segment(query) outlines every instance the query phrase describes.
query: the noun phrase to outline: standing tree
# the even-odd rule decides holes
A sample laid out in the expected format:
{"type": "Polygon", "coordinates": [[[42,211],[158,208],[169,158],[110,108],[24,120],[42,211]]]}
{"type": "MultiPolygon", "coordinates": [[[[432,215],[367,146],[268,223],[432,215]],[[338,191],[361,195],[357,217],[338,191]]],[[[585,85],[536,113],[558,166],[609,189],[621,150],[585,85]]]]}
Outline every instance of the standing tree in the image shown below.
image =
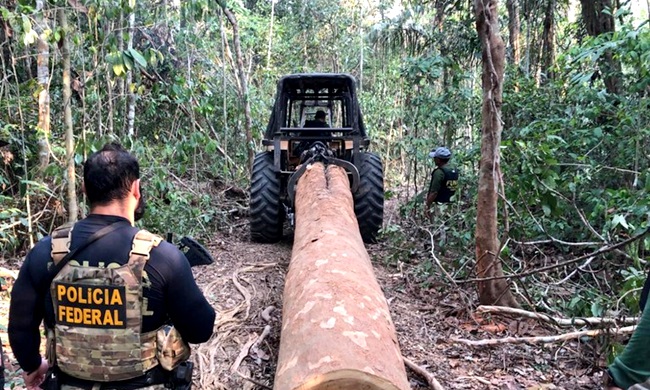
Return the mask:
{"type": "Polygon", "coordinates": [[[248,163],[248,167],[252,167],[253,159],[254,155],[252,141],[252,122],[247,77],[242,56],[239,29],[236,17],[230,9],[228,8],[225,0],[217,0],[217,2],[222,9],[233,29],[233,43],[235,50],[237,68],[237,72],[239,76],[238,94],[241,99],[244,106],[246,144],[248,163]]]}
{"type": "MultiPolygon", "coordinates": [[[[587,33],[591,36],[597,36],[603,34],[615,32],[615,26],[613,2],[610,0],[581,0],[582,8],[582,16],[587,33]]],[[[621,65],[614,57],[613,50],[606,50],[603,56],[600,60],[600,66],[606,88],[609,93],[618,93],[620,90],[620,83],[621,65]]]]}
{"type": "Polygon", "coordinates": [[[76,222],[78,214],[78,202],[76,194],[76,179],[74,153],[74,136],[71,105],[71,65],[69,41],[69,28],[64,7],[58,8],[58,18],[62,33],[61,38],[61,53],[63,64],[63,73],[62,82],[65,132],[67,179],[68,215],[69,222],[76,222]]]}
{"type": "MultiPolygon", "coordinates": [[[[134,84],[134,75],[133,68],[129,68],[126,74],[127,101],[126,114],[127,112],[126,132],[131,138],[135,133],[134,129],[135,117],[136,94],[134,84]]],[[[130,55],[133,49],[133,39],[135,31],[135,0],[134,0],[129,2],[132,7],[129,9],[128,22],[128,32],[127,49],[130,55]]]]}
{"type": "Polygon", "coordinates": [[[36,0],[36,23],[35,28],[38,35],[37,44],[37,80],[39,85],[38,102],[38,128],[42,133],[39,138],[38,142],[39,154],[39,172],[43,172],[49,163],[50,151],[49,143],[50,129],[50,106],[49,83],[50,78],[49,71],[49,58],[50,54],[49,49],[48,36],[51,32],[48,25],[45,7],[44,0],[36,0]]]}
{"type": "Polygon", "coordinates": [[[520,58],[520,47],[519,43],[520,35],[520,28],[519,7],[518,0],[507,0],[508,18],[509,41],[511,50],[511,60],[513,64],[517,67],[519,66],[520,58]]]}
{"type": "MultiPolygon", "coordinates": [[[[500,249],[497,225],[497,202],[498,198],[497,187],[501,179],[499,146],[500,147],[502,127],[501,117],[502,95],[505,55],[505,45],[499,34],[497,0],[475,0],[476,25],[482,48],[482,84],[483,94],[481,140],[481,155],[479,173],[476,238],[477,273],[479,278],[487,278],[503,276],[499,253],[500,249]]],[[[479,302],[486,305],[517,306],[517,303],[504,278],[478,281],[479,302]]]]}
{"type": "Polygon", "coordinates": [[[542,58],[542,66],[543,80],[545,81],[554,79],[553,67],[555,63],[555,14],[556,0],[547,0],[543,25],[543,33],[542,39],[543,43],[542,58]]]}

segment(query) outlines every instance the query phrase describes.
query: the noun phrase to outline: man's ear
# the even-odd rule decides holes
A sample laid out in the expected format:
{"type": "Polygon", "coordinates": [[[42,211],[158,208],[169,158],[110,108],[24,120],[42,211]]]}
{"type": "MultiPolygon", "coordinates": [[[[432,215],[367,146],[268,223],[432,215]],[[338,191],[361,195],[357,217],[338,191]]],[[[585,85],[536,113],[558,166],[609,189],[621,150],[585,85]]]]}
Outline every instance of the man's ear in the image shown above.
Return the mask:
{"type": "Polygon", "coordinates": [[[141,195],[140,188],[140,179],[138,179],[134,181],[131,186],[131,191],[136,199],[140,199],[141,195]]]}

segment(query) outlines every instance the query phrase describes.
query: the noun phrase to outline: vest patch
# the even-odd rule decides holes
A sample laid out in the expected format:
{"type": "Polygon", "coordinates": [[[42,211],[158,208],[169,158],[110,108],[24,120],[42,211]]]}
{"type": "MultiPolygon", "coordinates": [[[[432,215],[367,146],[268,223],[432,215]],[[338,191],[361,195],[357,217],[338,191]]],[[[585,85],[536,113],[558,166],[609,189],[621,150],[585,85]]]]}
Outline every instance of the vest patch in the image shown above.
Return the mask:
{"type": "Polygon", "coordinates": [[[57,324],[81,327],[112,329],[126,329],[126,320],[127,310],[125,286],[115,286],[76,284],[54,282],[56,320],[57,324]]]}

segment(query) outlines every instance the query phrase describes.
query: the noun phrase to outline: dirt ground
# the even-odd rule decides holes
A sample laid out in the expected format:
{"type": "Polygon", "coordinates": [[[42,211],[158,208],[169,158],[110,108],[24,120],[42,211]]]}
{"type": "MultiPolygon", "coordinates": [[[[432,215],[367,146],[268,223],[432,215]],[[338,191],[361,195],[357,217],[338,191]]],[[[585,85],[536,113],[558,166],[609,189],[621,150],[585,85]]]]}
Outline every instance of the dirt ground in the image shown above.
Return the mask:
{"type": "MultiPolygon", "coordinates": [[[[512,336],[530,336],[553,335],[566,331],[532,320],[521,320],[502,316],[480,317],[473,314],[477,300],[472,286],[450,286],[438,271],[425,283],[419,282],[415,270],[420,259],[407,262],[390,263],[384,260],[391,249],[384,243],[366,246],[375,267],[375,273],[388,301],[403,355],[433,375],[445,389],[600,389],[602,362],[595,351],[600,348],[597,339],[581,339],[551,344],[506,344],[495,346],[471,347],[453,340],[458,339],[476,340],[512,336]]],[[[239,221],[232,229],[216,232],[207,246],[215,259],[215,264],[194,268],[196,280],[218,313],[214,336],[208,343],[194,347],[193,359],[195,363],[194,389],[272,389],[279,346],[284,278],[291,258],[291,237],[289,233],[282,242],[275,244],[256,244],[249,240],[248,225],[239,221]]],[[[5,290],[0,297],[0,334],[6,354],[5,360],[7,379],[6,388],[22,388],[20,374],[7,342],[6,329],[9,295],[5,290]]],[[[406,369],[412,390],[430,389],[425,379],[414,371],[406,369]]],[[[14,261],[0,265],[9,270],[18,270],[20,262],[14,261]]],[[[390,214],[394,205],[388,204],[385,213],[390,214]]]]}

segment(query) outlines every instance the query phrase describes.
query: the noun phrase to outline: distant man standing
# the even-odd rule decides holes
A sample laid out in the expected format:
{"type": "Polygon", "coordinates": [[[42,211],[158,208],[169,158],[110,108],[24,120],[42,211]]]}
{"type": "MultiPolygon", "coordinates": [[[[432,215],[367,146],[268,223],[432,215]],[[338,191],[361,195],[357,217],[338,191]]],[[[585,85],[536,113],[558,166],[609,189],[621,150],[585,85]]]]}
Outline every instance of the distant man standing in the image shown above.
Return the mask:
{"type": "Polygon", "coordinates": [[[437,168],[433,171],[426,200],[425,209],[425,214],[429,219],[430,215],[430,208],[433,202],[440,203],[449,203],[456,190],[459,176],[456,168],[448,166],[449,161],[452,155],[449,149],[441,146],[430,152],[429,156],[434,159],[437,168]]]}

